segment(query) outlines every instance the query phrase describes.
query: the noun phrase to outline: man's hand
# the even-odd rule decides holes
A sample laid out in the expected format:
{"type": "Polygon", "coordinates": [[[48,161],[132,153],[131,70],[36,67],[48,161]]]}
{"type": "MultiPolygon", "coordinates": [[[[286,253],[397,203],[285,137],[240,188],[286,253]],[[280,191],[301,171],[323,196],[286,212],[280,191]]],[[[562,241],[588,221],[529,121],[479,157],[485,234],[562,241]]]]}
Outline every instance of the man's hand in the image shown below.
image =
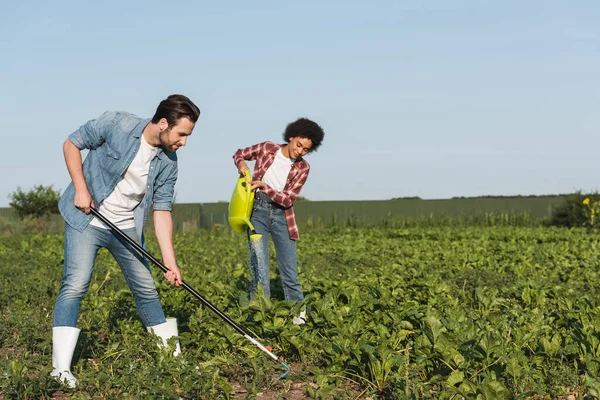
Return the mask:
{"type": "Polygon", "coordinates": [[[177,265],[174,251],[172,234],[173,228],[171,212],[166,210],[155,210],[153,215],[154,219],[155,231],[156,237],[159,244],[164,265],[169,269],[164,275],[167,280],[173,285],[180,286],[182,282],[182,278],[181,273],[177,265]]]}
{"type": "Polygon", "coordinates": [[[172,264],[174,265],[166,265],[166,267],[170,270],[164,274],[165,278],[170,282],[170,284],[177,286],[181,286],[182,280],[181,272],[177,266],[177,265],[172,264]]]}
{"type": "Polygon", "coordinates": [[[84,190],[82,191],[76,191],[74,199],[74,205],[81,210],[86,214],[90,214],[90,207],[95,207],[92,197],[88,190],[84,190]]]}
{"type": "Polygon", "coordinates": [[[75,146],[68,138],[63,145],[63,150],[67,167],[73,183],[75,190],[74,205],[86,214],[90,214],[90,207],[95,207],[93,200],[90,194],[83,174],[82,163],[82,159],[80,149],[75,146]]]}

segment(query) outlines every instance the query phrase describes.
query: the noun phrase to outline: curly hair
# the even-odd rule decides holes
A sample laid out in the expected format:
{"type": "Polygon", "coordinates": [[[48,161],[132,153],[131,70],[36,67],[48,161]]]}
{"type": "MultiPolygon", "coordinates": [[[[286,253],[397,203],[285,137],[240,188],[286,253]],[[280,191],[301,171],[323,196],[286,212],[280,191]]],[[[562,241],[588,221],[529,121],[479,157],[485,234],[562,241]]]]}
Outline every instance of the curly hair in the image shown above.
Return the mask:
{"type": "Polygon", "coordinates": [[[295,121],[288,124],[283,135],[285,142],[289,143],[291,138],[298,137],[305,138],[311,140],[312,144],[310,152],[316,151],[321,145],[324,135],[324,131],[318,124],[311,120],[306,118],[300,118],[295,121]]]}

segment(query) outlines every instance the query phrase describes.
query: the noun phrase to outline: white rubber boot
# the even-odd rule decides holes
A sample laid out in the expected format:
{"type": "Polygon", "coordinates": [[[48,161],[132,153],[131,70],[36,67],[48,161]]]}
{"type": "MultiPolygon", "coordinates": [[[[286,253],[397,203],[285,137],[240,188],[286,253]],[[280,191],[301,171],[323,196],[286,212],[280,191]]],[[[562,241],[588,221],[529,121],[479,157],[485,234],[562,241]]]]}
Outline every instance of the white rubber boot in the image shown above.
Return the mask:
{"type": "Polygon", "coordinates": [[[301,325],[306,323],[306,311],[304,310],[302,311],[301,311],[298,317],[293,317],[292,323],[295,325],[301,325]]]}
{"type": "Polygon", "coordinates": [[[71,388],[75,388],[77,386],[78,382],[71,372],[71,362],[80,331],[80,329],[72,327],[53,327],[53,342],[52,365],[54,369],[51,373],[51,376],[58,378],[57,379],[71,388]]]}
{"type": "MultiPolygon", "coordinates": [[[[172,338],[170,337],[178,336],[177,319],[173,318],[167,318],[165,323],[149,327],[147,327],[147,331],[154,334],[162,339],[163,348],[167,346],[167,339],[172,338]]],[[[172,356],[177,356],[181,353],[180,344],[179,340],[177,340],[175,349],[172,356]]]]}

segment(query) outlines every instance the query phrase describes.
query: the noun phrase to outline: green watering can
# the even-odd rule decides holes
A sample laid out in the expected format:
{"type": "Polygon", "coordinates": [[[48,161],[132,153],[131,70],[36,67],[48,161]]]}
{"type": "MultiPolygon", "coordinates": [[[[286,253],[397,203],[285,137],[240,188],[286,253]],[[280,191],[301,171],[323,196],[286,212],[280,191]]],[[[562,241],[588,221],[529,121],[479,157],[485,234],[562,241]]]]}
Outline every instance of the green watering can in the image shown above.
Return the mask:
{"type": "Polygon", "coordinates": [[[250,221],[254,200],[255,192],[251,189],[250,180],[250,171],[246,170],[244,176],[237,180],[228,208],[228,220],[229,224],[234,231],[241,233],[245,232],[248,229],[250,229],[250,238],[252,241],[261,239],[262,235],[256,232],[250,221]]]}

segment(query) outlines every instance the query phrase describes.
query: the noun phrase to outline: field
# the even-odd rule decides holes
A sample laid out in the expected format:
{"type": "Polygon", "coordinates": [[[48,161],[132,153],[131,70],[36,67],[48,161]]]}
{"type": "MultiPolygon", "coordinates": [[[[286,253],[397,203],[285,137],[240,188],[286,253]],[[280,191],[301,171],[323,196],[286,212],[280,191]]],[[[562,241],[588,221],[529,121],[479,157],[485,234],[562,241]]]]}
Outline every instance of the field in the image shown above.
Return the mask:
{"type": "MultiPolygon", "coordinates": [[[[272,301],[260,296],[249,302],[245,290],[249,276],[247,265],[247,246],[242,235],[216,230],[176,235],[175,242],[180,266],[188,283],[286,360],[293,370],[285,380],[277,380],[282,368],[184,291],[167,285],[158,270],[154,270],[165,312],[179,320],[182,355],[174,359],[166,349],[159,349],[140,323],[130,293],[116,263],[105,250],[99,254],[92,284],[84,301],[79,322],[82,331],[72,367],[81,384],[75,391],[64,388],[49,377],[51,358],[51,329],[52,311],[62,274],[62,235],[10,235],[0,238],[0,261],[3,283],[0,293],[0,398],[55,399],[156,399],[281,398],[494,399],[597,398],[600,393],[600,325],[599,273],[600,247],[597,234],[589,230],[515,226],[394,226],[315,227],[303,230],[298,246],[301,282],[307,295],[308,323],[300,327],[290,324],[294,308],[282,301],[282,291],[272,267],[272,301]]],[[[150,238],[149,251],[159,255],[157,244],[150,238]]]]}

